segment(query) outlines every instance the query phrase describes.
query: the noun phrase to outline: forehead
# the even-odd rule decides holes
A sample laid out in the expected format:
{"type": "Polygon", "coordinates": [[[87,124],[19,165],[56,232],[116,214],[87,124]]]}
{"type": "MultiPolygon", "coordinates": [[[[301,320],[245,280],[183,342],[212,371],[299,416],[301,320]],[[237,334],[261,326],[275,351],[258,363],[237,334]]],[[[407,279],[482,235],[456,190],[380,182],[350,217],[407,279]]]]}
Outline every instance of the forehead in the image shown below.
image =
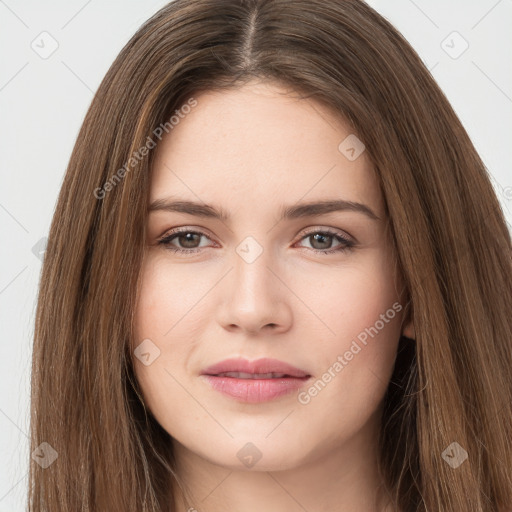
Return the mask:
{"type": "Polygon", "coordinates": [[[247,209],[277,206],[295,201],[337,197],[370,204],[378,216],[383,215],[383,203],[375,172],[364,150],[357,156],[362,147],[346,122],[312,99],[300,99],[298,94],[282,86],[259,83],[252,83],[236,89],[220,91],[204,91],[193,98],[198,102],[162,139],[157,146],[153,169],[150,202],[170,196],[221,204],[228,210],[232,208],[243,213],[245,204],[247,209]],[[355,147],[355,152],[345,153],[351,146],[355,147]]]}

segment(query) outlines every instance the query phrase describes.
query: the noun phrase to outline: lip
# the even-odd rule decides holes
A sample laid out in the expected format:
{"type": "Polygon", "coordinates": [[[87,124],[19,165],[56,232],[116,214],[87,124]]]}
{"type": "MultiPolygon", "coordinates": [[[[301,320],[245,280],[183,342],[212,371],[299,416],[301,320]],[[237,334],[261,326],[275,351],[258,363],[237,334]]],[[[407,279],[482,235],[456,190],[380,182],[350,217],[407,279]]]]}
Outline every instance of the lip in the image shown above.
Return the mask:
{"type": "Polygon", "coordinates": [[[258,403],[270,401],[276,399],[302,387],[312,377],[307,372],[277,359],[264,358],[252,361],[241,358],[232,358],[217,363],[203,370],[201,375],[211,387],[217,391],[238,401],[249,403],[258,403]],[[241,376],[229,376],[225,373],[237,373],[259,375],[256,377],[239,378],[241,376]],[[279,374],[271,378],[262,374],[279,374]]]}

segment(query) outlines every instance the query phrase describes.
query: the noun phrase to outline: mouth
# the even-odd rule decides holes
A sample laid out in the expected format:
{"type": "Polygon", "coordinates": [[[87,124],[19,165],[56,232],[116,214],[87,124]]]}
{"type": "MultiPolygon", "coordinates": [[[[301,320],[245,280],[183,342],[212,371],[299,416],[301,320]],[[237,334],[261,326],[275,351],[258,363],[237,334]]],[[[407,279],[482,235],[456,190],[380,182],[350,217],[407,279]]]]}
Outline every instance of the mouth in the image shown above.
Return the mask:
{"type": "Polygon", "coordinates": [[[221,377],[227,377],[241,379],[259,379],[292,378],[297,378],[287,374],[281,373],[256,373],[234,372],[223,372],[225,373],[220,373],[212,376],[221,377]]]}
{"type": "Polygon", "coordinates": [[[287,363],[273,359],[260,359],[253,362],[239,358],[222,361],[202,371],[201,376],[214,390],[239,402],[252,403],[267,402],[289,394],[301,388],[311,378],[310,374],[287,363]]]}

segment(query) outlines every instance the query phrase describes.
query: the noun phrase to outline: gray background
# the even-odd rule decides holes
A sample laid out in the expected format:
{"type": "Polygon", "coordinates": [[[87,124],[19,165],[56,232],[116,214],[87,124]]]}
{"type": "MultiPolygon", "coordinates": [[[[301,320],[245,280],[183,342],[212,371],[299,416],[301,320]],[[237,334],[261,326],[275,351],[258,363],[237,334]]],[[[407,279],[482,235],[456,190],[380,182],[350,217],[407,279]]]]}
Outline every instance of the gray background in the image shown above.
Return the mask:
{"type": "MultiPolygon", "coordinates": [[[[162,0],[107,0],[53,0],[42,3],[34,0],[0,0],[0,139],[2,146],[0,161],[1,186],[0,199],[1,260],[0,265],[0,316],[2,337],[0,350],[0,512],[24,511],[29,453],[28,447],[30,358],[37,287],[44,245],[58,193],[75,139],[94,92],[119,51],[141,24],[167,2],[162,0]],[[50,56],[51,46],[58,46],[50,56]]],[[[510,225],[512,221],[512,70],[510,21],[512,17],[512,0],[430,0],[369,0],[369,4],[391,21],[414,46],[451,102],[490,172],[510,225]]]]}

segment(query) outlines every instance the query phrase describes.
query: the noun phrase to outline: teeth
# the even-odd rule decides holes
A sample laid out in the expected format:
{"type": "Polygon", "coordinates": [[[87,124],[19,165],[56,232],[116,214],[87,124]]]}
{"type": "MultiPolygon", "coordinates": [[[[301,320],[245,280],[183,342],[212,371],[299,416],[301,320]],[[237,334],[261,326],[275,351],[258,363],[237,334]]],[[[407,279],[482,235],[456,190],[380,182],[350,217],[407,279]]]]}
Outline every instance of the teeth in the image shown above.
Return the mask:
{"type": "Polygon", "coordinates": [[[242,372],[224,372],[226,373],[221,373],[216,376],[221,377],[227,377],[243,379],[263,379],[278,378],[282,378],[286,376],[286,374],[280,373],[270,373],[254,374],[242,372]]]}

